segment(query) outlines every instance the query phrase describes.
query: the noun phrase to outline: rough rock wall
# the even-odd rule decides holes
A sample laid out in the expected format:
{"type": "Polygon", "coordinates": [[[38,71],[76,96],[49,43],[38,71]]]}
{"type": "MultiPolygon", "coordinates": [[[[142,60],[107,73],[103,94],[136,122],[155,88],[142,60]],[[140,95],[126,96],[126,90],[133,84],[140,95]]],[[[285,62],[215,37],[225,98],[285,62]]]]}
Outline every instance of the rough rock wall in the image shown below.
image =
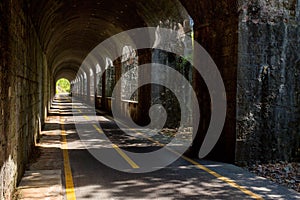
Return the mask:
{"type": "Polygon", "coordinates": [[[299,159],[300,154],[299,150],[300,136],[300,26],[299,16],[300,10],[300,2],[295,0],[243,0],[240,5],[239,34],[239,51],[237,103],[237,161],[246,162],[258,160],[264,162],[270,161],[299,159]]]}
{"type": "Polygon", "coordinates": [[[35,141],[38,135],[38,131],[45,114],[43,109],[45,102],[43,99],[43,79],[47,79],[43,75],[45,60],[43,53],[36,34],[31,22],[26,13],[26,6],[25,2],[13,0],[14,1],[0,1],[0,35],[1,39],[0,46],[0,86],[1,90],[0,109],[0,199],[11,199],[13,191],[18,181],[21,177],[35,141]]]}

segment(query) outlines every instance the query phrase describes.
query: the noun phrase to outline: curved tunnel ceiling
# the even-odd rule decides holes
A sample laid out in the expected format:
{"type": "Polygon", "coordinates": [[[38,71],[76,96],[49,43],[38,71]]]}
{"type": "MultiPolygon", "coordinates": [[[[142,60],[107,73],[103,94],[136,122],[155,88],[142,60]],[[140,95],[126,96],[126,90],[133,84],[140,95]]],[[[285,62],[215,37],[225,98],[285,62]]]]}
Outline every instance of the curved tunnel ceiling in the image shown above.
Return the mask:
{"type": "Polygon", "coordinates": [[[156,26],[160,20],[171,19],[182,19],[188,15],[182,5],[176,0],[165,0],[161,1],[149,0],[145,1],[125,0],[93,0],[85,1],[71,0],[61,1],[57,0],[41,1],[30,0],[28,4],[29,13],[37,32],[43,49],[46,54],[48,65],[55,80],[59,77],[66,75],[70,78],[75,77],[79,67],[83,60],[92,49],[104,40],[117,33],[134,28],[149,26],[156,26]],[[74,71],[74,75],[70,74],[74,71]]]}
{"type": "Polygon", "coordinates": [[[58,70],[56,74],[54,74],[55,79],[54,80],[55,84],[59,79],[63,78],[66,78],[70,82],[76,78],[76,76],[77,70],[76,70],[69,68],[63,68],[59,70],[58,70]]]}

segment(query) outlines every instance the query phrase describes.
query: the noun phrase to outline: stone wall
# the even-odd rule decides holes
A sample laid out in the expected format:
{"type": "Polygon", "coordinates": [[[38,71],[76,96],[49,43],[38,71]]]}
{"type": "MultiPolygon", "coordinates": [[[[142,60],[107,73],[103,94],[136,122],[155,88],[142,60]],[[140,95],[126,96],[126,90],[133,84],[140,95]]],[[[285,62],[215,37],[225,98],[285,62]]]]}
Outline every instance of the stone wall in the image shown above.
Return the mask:
{"type": "Polygon", "coordinates": [[[21,1],[0,1],[0,35],[1,39],[0,58],[0,86],[1,90],[0,109],[0,193],[0,199],[11,199],[13,190],[23,174],[25,166],[27,162],[42,122],[45,116],[43,94],[43,87],[46,83],[42,81],[47,79],[44,66],[46,62],[38,38],[30,20],[26,13],[26,4],[21,1]]]}
{"type": "MultiPolygon", "coordinates": [[[[236,113],[236,81],[238,46],[238,7],[237,0],[228,0],[224,1],[214,0],[203,1],[191,0],[181,0],[182,5],[183,4],[194,21],[194,38],[210,55],[216,64],[220,72],[223,79],[226,91],[227,105],[227,110],[226,119],[223,131],[219,140],[212,152],[209,154],[208,158],[215,160],[234,163],[235,159],[236,123],[235,125],[236,113]]],[[[201,118],[198,133],[191,149],[191,152],[197,152],[200,147],[210,123],[210,119],[211,115],[210,110],[210,97],[206,85],[200,75],[196,73],[194,76],[194,85],[198,99],[201,112],[201,118]]]]}
{"type": "Polygon", "coordinates": [[[239,34],[239,51],[237,103],[237,160],[242,162],[251,161],[260,161],[264,162],[280,160],[290,160],[299,159],[300,154],[299,150],[300,132],[300,45],[300,23],[299,19],[300,7],[300,2],[295,0],[282,1],[274,0],[243,0],[240,5],[239,34]]]}

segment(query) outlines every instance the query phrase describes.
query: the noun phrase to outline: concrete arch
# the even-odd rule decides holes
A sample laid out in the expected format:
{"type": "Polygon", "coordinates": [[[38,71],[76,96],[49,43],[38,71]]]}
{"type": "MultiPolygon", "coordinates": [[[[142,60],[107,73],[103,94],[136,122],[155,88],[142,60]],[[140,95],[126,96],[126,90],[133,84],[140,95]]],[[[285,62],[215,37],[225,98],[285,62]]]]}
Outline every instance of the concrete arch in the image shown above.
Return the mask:
{"type": "MultiPolygon", "coordinates": [[[[44,2],[38,2],[30,1],[28,8],[28,12],[31,18],[39,36],[41,45],[45,53],[49,67],[53,77],[58,77],[65,76],[75,78],[73,71],[78,71],[79,66],[84,66],[83,72],[87,75],[89,74],[89,68],[94,68],[98,62],[103,72],[105,69],[105,56],[100,60],[94,59],[87,63],[81,63],[89,52],[98,44],[116,33],[133,28],[147,26],[157,26],[161,21],[164,22],[168,21],[174,25],[191,17],[194,21],[194,38],[211,54],[217,65],[220,69],[225,81],[230,82],[231,85],[235,85],[236,75],[237,58],[223,55],[232,54],[237,54],[237,41],[238,17],[236,0],[232,0],[219,2],[215,1],[177,0],[168,0],[160,1],[150,0],[146,2],[137,2],[132,0],[118,1],[100,1],[96,0],[72,2],[58,2],[54,0],[44,2]],[[224,37],[224,31],[226,28],[226,32],[233,33],[230,37],[224,37]],[[232,73],[226,73],[226,68],[231,68],[232,73]],[[231,52],[226,52],[226,49],[231,45],[231,52]],[[226,23],[222,22],[226,15],[226,23]],[[216,17],[214,13],[219,13],[216,17]]],[[[233,162],[235,153],[235,124],[234,120],[227,120],[225,126],[224,133],[216,153],[212,153],[213,157],[217,157],[218,160],[224,160],[223,156],[218,157],[223,151],[223,149],[228,149],[227,155],[232,155],[227,157],[224,161],[233,162]]],[[[85,81],[81,78],[81,91],[90,97],[90,84],[92,81],[88,75],[85,81]],[[86,86],[82,85],[85,82],[86,86]]],[[[195,74],[194,84],[197,91],[205,91],[205,83],[201,82],[201,76],[195,74]]],[[[229,109],[228,114],[231,118],[235,119],[235,98],[228,101],[231,109],[229,109]]],[[[205,118],[210,118],[209,102],[202,105],[205,118]]],[[[236,86],[231,87],[226,87],[226,92],[231,94],[231,96],[235,96],[236,92],[236,86]]],[[[201,132],[202,138],[209,121],[202,123],[201,132]]],[[[203,102],[210,101],[208,93],[198,98],[204,98],[203,102]]],[[[195,152],[200,147],[197,143],[195,152]]]]}

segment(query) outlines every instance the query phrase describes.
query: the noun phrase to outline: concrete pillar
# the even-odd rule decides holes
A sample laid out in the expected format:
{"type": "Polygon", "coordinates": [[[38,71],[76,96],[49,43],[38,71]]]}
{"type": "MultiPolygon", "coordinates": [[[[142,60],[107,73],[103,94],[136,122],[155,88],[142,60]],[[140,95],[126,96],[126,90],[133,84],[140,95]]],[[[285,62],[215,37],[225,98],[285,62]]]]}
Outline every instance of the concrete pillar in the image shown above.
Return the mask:
{"type": "MultiPolygon", "coordinates": [[[[118,58],[117,59],[113,61],[113,64],[115,68],[115,83],[116,83],[120,80],[122,73],[122,66],[121,59],[120,57],[118,58]]],[[[122,85],[116,86],[115,84],[114,88],[115,94],[116,94],[114,102],[117,103],[113,106],[115,106],[115,108],[119,110],[120,113],[121,111],[121,88],[120,86],[122,85]]]]}
{"type": "Polygon", "coordinates": [[[101,101],[101,107],[105,109],[106,109],[105,105],[106,97],[106,71],[104,71],[104,73],[102,75],[102,80],[101,78],[102,84],[102,92],[101,96],[102,94],[101,101]]]}
{"type": "Polygon", "coordinates": [[[86,95],[86,100],[89,104],[90,100],[90,95],[91,97],[90,93],[91,95],[90,86],[91,81],[90,78],[91,80],[90,73],[89,69],[87,69],[86,76],[86,86],[85,86],[87,91],[86,92],[87,97],[86,95]]]}
{"type": "MultiPolygon", "coordinates": [[[[237,59],[237,49],[238,39],[237,34],[238,20],[238,16],[234,14],[233,11],[228,11],[230,14],[225,22],[222,18],[216,18],[208,13],[203,12],[203,16],[199,18],[199,12],[191,13],[194,20],[194,39],[202,45],[210,55],[216,64],[220,72],[224,82],[227,99],[227,110],[225,124],[220,138],[218,142],[207,158],[220,161],[232,163],[235,161],[236,123],[235,125],[236,113],[236,81],[237,59]],[[205,22],[209,19],[212,19],[209,24],[205,22]],[[225,32],[229,34],[224,35],[225,32]]],[[[196,157],[198,153],[210,123],[210,117],[211,113],[210,106],[210,97],[206,85],[199,74],[194,72],[193,81],[196,94],[197,95],[201,112],[200,114],[201,118],[197,135],[191,147],[185,154],[196,157]]],[[[207,5],[207,10],[210,10],[210,5],[207,5]]],[[[220,16],[225,13],[219,13],[220,16]]]]}
{"type": "Polygon", "coordinates": [[[94,101],[92,102],[94,106],[96,106],[97,98],[97,77],[95,65],[92,69],[93,71],[94,77],[93,75],[93,80],[92,80],[94,84],[94,91],[92,91],[94,96],[94,101]]]}
{"type": "MultiPolygon", "coordinates": [[[[138,123],[141,125],[146,125],[150,123],[150,119],[148,115],[151,104],[151,83],[147,85],[142,87],[139,87],[138,96],[138,123]]],[[[138,57],[138,64],[139,66],[144,64],[151,63],[151,58],[152,54],[150,49],[141,49],[137,51],[138,57]]],[[[143,74],[140,67],[138,69],[138,80],[145,80],[145,81],[150,83],[151,81],[151,71],[145,71],[143,74]]]]}

